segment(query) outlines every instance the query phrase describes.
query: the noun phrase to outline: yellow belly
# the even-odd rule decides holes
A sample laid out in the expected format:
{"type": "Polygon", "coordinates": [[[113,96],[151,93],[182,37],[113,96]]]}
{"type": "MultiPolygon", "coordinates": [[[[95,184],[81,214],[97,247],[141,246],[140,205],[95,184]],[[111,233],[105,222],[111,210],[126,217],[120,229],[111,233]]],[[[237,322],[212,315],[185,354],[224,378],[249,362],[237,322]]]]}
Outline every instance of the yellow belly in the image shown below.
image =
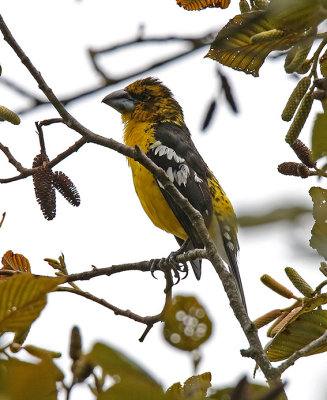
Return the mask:
{"type": "Polygon", "coordinates": [[[155,226],[172,234],[182,239],[186,240],[187,236],[184,230],[171,210],[168,204],[162,194],[152,174],[140,164],[133,160],[129,160],[132,170],[135,189],[144,210],[155,226]]]}

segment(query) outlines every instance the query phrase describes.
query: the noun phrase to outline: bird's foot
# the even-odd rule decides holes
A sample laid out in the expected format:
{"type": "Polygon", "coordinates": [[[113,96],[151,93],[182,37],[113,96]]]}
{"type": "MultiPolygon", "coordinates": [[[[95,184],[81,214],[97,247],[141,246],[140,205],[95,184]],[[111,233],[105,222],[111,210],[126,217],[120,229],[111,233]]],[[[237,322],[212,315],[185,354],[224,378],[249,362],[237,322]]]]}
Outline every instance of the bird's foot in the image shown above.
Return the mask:
{"type": "Polygon", "coordinates": [[[157,270],[165,272],[169,267],[171,269],[177,281],[173,284],[178,284],[180,280],[186,278],[188,274],[188,266],[184,263],[180,263],[176,261],[176,257],[181,254],[180,249],[178,251],[172,252],[171,252],[167,258],[157,259],[155,259],[151,260],[151,264],[150,271],[153,277],[157,279],[154,274],[157,270]],[[185,275],[181,278],[180,275],[181,273],[185,275]]]}

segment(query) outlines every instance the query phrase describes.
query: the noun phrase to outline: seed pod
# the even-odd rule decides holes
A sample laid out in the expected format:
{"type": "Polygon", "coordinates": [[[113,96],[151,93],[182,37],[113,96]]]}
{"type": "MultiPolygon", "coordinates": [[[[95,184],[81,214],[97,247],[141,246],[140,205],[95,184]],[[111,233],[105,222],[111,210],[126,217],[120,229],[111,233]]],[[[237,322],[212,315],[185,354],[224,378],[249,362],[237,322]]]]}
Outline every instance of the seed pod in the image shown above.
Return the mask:
{"type": "Polygon", "coordinates": [[[294,294],[288,289],[275,280],[271,277],[269,275],[265,274],[260,279],[262,283],[278,294],[279,294],[284,297],[289,299],[291,298],[295,298],[294,294]]]}
{"type": "Polygon", "coordinates": [[[303,77],[298,83],[291,94],[283,111],[281,116],[284,121],[289,121],[293,118],[294,113],[298,106],[300,102],[306,93],[309,87],[311,82],[311,78],[307,77],[303,77]]]}
{"type": "Polygon", "coordinates": [[[21,121],[18,115],[9,109],[3,106],[0,106],[0,121],[6,121],[10,122],[15,125],[21,124],[20,123],[21,121]]]}
{"type": "Polygon", "coordinates": [[[250,12],[250,7],[247,1],[245,0],[240,0],[239,5],[240,11],[242,14],[248,12],[250,12]]]}
{"type": "Polygon", "coordinates": [[[278,309],[275,309],[265,314],[253,321],[253,322],[258,330],[259,329],[264,326],[268,324],[273,321],[282,314],[282,310],[278,309]]]}
{"type": "Polygon", "coordinates": [[[262,32],[256,34],[251,37],[251,43],[258,43],[270,41],[278,39],[283,37],[286,33],[285,31],[276,29],[271,29],[273,30],[270,30],[262,32]]]}
{"type": "Polygon", "coordinates": [[[320,70],[321,74],[325,77],[327,76],[327,49],[321,57],[320,56],[319,62],[320,66],[320,70]]]}
{"type": "Polygon", "coordinates": [[[70,345],[69,354],[72,360],[75,361],[79,359],[81,355],[82,345],[81,337],[79,329],[76,325],[72,329],[71,334],[70,345]]]}
{"type": "Polygon", "coordinates": [[[314,291],[306,281],[300,276],[296,270],[290,267],[285,267],[285,271],[288,277],[296,288],[306,297],[313,297],[314,295],[314,291]]]}
{"type": "Polygon", "coordinates": [[[80,196],[77,190],[77,189],[71,180],[64,173],[60,171],[56,171],[53,175],[53,179],[52,183],[55,189],[57,189],[68,202],[74,206],[78,207],[80,204],[80,196]]]}
{"type": "Polygon", "coordinates": [[[303,164],[310,168],[315,168],[316,166],[316,162],[317,161],[313,160],[311,151],[301,140],[297,139],[291,146],[291,147],[296,154],[298,158],[302,161],[303,164]]]}
{"type": "Polygon", "coordinates": [[[312,93],[307,93],[304,97],[294,118],[285,138],[286,142],[290,144],[293,144],[298,137],[306,121],[311,109],[313,101],[311,94],[312,93]]]}

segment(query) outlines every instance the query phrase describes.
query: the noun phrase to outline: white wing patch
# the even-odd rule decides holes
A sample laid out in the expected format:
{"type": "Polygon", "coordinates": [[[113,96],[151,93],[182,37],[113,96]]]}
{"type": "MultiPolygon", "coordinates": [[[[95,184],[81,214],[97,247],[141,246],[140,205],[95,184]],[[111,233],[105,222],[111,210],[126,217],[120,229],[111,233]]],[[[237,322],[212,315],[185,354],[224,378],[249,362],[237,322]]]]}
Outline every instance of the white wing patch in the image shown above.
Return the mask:
{"type": "Polygon", "coordinates": [[[182,164],[179,169],[180,170],[175,170],[174,171],[172,167],[169,167],[166,171],[167,174],[171,182],[177,181],[176,182],[179,186],[183,185],[186,186],[189,175],[190,177],[190,172],[189,168],[186,164],[182,164]]]}
{"type": "Polygon", "coordinates": [[[194,178],[195,182],[200,183],[204,182],[203,181],[196,173],[195,171],[194,173],[194,178]]]}
{"type": "Polygon", "coordinates": [[[172,168],[173,167],[169,167],[166,172],[171,182],[174,182],[174,176],[175,174],[172,168]]]}
{"type": "Polygon", "coordinates": [[[168,160],[170,160],[174,159],[175,162],[180,163],[185,162],[185,161],[182,157],[178,156],[176,152],[171,148],[164,145],[162,145],[160,141],[158,141],[154,143],[148,148],[153,149],[154,149],[154,154],[157,155],[162,156],[166,156],[168,160]]]}
{"type": "Polygon", "coordinates": [[[181,186],[182,184],[185,186],[186,186],[188,177],[190,175],[190,171],[188,166],[186,164],[182,164],[179,170],[178,171],[174,171],[174,175],[178,185],[181,186]]]}

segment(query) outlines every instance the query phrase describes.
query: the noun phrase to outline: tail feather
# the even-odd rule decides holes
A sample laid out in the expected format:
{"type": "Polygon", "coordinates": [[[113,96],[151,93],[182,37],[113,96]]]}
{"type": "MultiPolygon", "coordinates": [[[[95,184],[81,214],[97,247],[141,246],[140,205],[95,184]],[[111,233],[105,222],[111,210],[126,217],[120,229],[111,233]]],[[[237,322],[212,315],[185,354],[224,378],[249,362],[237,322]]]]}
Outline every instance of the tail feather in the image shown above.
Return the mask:
{"type": "MultiPolygon", "coordinates": [[[[200,280],[201,276],[201,272],[202,260],[200,259],[196,259],[190,261],[193,271],[197,280],[200,280]]],[[[177,241],[180,246],[184,246],[185,244],[185,247],[183,247],[183,251],[187,251],[192,250],[195,248],[191,240],[184,241],[184,240],[180,238],[175,236],[176,241],[177,241]]]]}
{"type": "Polygon", "coordinates": [[[243,304],[246,311],[247,311],[247,309],[245,297],[242,283],[237,262],[236,257],[232,257],[230,258],[229,259],[229,264],[228,262],[229,269],[233,276],[235,280],[238,291],[243,304]]]}

